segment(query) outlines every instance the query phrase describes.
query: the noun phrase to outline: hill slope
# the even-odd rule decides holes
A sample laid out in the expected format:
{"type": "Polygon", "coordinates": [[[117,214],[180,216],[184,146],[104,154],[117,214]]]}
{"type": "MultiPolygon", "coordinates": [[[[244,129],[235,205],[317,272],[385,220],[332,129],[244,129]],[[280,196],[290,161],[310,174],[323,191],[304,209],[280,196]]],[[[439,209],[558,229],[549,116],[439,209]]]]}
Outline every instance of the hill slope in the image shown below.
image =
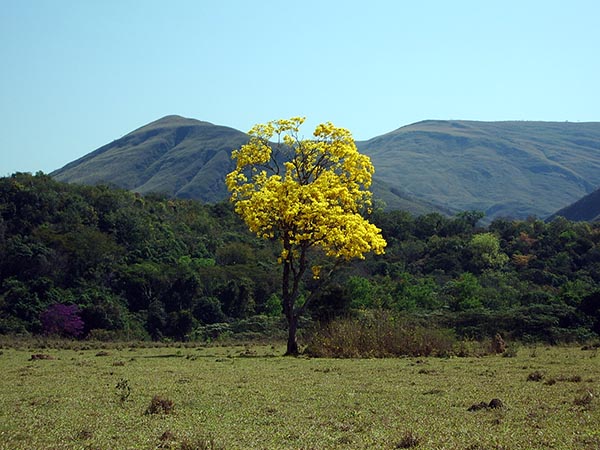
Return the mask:
{"type": "Polygon", "coordinates": [[[223,179],[224,175],[232,169],[231,151],[247,141],[247,135],[234,129],[205,122],[174,116],[167,116],[140,128],[119,139],[112,142],[52,173],[56,179],[73,183],[87,184],[110,183],[126,189],[133,190],[141,193],[158,192],[181,198],[195,198],[207,201],[215,201],[223,199],[227,194],[223,179]]]}
{"type": "Polygon", "coordinates": [[[460,210],[475,209],[484,211],[487,217],[504,216],[524,218],[530,215],[545,217],[590,192],[600,185],[600,123],[515,122],[430,121],[426,121],[403,127],[390,133],[357,144],[359,149],[371,157],[379,177],[394,185],[401,185],[407,193],[437,204],[449,205],[460,210]]]}
{"type": "MultiPolygon", "coordinates": [[[[372,158],[376,171],[372,188],[376,198],[384,201],[389,209],[404,209],[416,214],[438,211],[449,213],[460,210],[480,210],[485,212],[488,220],[498,216],[524,218],[531,215],[546,217],[600,187],[600,123],[431,121],[423,121],[362,142],[357,142],[358,149],[372,158]]],[[[86,184],[109,183],[142,193],[161,192],[174,197],[195,198],[210,202],[223,200],[228,196],[223,177],[234,167],[229,154],[247,140],[247,135],[235,129],[177,116],[168,116],[141,128],[65,166],[52,174],[57,180],[86,184]]]]}
{"type": "Polygon", "coordinates": [[[597,189],[574,203],[558,211],[549,218],[561,216],[572,221],[600,221],[600,189],[597,189]]]}
{"type": "MultiPolygon", "coordinates": [[[[100,148],[52,173],[53,177],[60,181],[82,184],[93,184],[105,183],[142,193],[157,192],[180,198],[192,198],[210,202],[220,201],[227,198],[228,194],[224,181],[225,175],[234,168],[230,152],[248,141],[247,135],[235,129],[177,116],[166,116],[100,148]]],[[[377,198],[383,199],[389,208],[408,210],[414,214],[437,212],[451,213],[451,208],[442,208],[402,193],[399,189],[388,185],[382,180],[374,180],[372,188],[377,198]]]]}

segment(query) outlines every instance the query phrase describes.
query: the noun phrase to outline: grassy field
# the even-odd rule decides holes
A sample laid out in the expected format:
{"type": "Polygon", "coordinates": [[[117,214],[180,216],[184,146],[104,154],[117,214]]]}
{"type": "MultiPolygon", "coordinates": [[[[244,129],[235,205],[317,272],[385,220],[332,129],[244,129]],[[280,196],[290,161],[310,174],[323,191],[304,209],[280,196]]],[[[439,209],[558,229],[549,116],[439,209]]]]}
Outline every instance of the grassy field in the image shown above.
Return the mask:
{"type": "Polygon", "coordinates": [[[343,360],[281,357],[282,349],[269,346],[237,347],[95,348],[63,349],[5,348],[0,353],[0,449],[247,449],[412,448],[435,449],[600,449],[600,357],[595,350],[558,347],[520,348],[514,357],[489,356],[478,358],[414,358],[343,360]],[[497,408],[471,407],[488,402],[498,398],[504,406],[497,408]],[[155,402],[157,413],[147,413],[153,398],[162,395],[162,401],[155,402]],[[50,359],[31,359],[34,354],[46,354],[50,359]]]}

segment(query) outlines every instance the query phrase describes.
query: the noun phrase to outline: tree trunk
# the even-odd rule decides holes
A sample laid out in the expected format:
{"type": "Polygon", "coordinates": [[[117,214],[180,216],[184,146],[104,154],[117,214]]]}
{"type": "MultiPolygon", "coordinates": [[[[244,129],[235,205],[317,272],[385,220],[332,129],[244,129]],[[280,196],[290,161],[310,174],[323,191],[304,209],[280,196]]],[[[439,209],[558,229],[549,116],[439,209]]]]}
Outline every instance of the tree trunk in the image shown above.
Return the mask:
{"type": "Polygon", "coordinates": [[[292,312],[287,315],[288,325],[288,334],[287,349],[285,355],[288,356],[298,356],[299,352],[297,340],[296,335],[298,323],[298,316],[292,312]]]}
{"type": "MultiPolygon", "coordinates": [[[[294,272],[290,260],[285,260],[283,266],[282,289],[282,302],[283,310],[287,320],[288,328],[288,336],[286,356],[297,356],[299,353],[296,335],[298,324],[298,315],[294,310],[294,306],[298,290],[298,274],[294,272]]],[[[290,253],[291,247],[287,239],[284,243],[284,248],[290,253]]]]}

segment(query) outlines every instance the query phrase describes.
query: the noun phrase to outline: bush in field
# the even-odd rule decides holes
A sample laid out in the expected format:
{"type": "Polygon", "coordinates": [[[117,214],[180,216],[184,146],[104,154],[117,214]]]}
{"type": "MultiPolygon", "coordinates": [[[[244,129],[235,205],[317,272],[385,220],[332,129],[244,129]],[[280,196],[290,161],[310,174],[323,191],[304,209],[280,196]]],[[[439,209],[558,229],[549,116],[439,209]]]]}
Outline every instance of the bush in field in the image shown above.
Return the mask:
{"type": "Polygon", "coordinates": [[[165,397],[159,395],[155,395],[152,399],[150,403],[145,412],[146,415],[153,414],[169,414],[173,413],[175,405],[173,401],[165,397]]]}
{"type": "Polygon", "coordinates": [[[457,340],[453,330],[440,328],[428,328],[410,324],[401,319],[384,312],[378,312],[370,316],[365,316],[358,319],[338,319],[326,325],[315,334],[306,349],[306,353],[318,357],[339,357],[343,358],[362,357],[385,357],[406,355],[413,356],[445,356],[453,353],[457,340]]]}
{"type": "Polygon", "coordinates": [[[411,448],[418,446],[420,442],[420,440],[414,433],[409,431],[405,433],[402,437],[396,444],[394,448],[400,449],[411,448]]]}
{"type": "Polygon", "coordinates": [[[84,327],[84,323],[79,315],[79,309],[77,305],[66,305],[58,303],[49,306],[41,315],[40,320],[45,334],[52,335],[57,335],[69,337],[77,337],[81,335],[84,327]]]}

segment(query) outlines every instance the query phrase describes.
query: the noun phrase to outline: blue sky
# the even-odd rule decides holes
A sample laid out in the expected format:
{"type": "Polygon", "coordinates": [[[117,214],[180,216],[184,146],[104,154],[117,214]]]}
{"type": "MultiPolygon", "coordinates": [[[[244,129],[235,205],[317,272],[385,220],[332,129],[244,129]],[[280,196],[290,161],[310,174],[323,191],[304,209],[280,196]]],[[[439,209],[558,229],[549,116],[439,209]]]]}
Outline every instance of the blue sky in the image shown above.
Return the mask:
{"type": "Polygon", "coordinates": [[[367,139],[424,119],[600,121],[600,25],[600,3],[595,0],[496,1],[306,0],[294,2],[263,0],[171,0],[0,0],[0,177],[19,171],[48,173],[145,124],[172,113],[247,131],[254,123],[300,115],[308,117],[304,132],[307,137],[317,123],[328,121],[351,130],[356,140],[367,139]]]}

